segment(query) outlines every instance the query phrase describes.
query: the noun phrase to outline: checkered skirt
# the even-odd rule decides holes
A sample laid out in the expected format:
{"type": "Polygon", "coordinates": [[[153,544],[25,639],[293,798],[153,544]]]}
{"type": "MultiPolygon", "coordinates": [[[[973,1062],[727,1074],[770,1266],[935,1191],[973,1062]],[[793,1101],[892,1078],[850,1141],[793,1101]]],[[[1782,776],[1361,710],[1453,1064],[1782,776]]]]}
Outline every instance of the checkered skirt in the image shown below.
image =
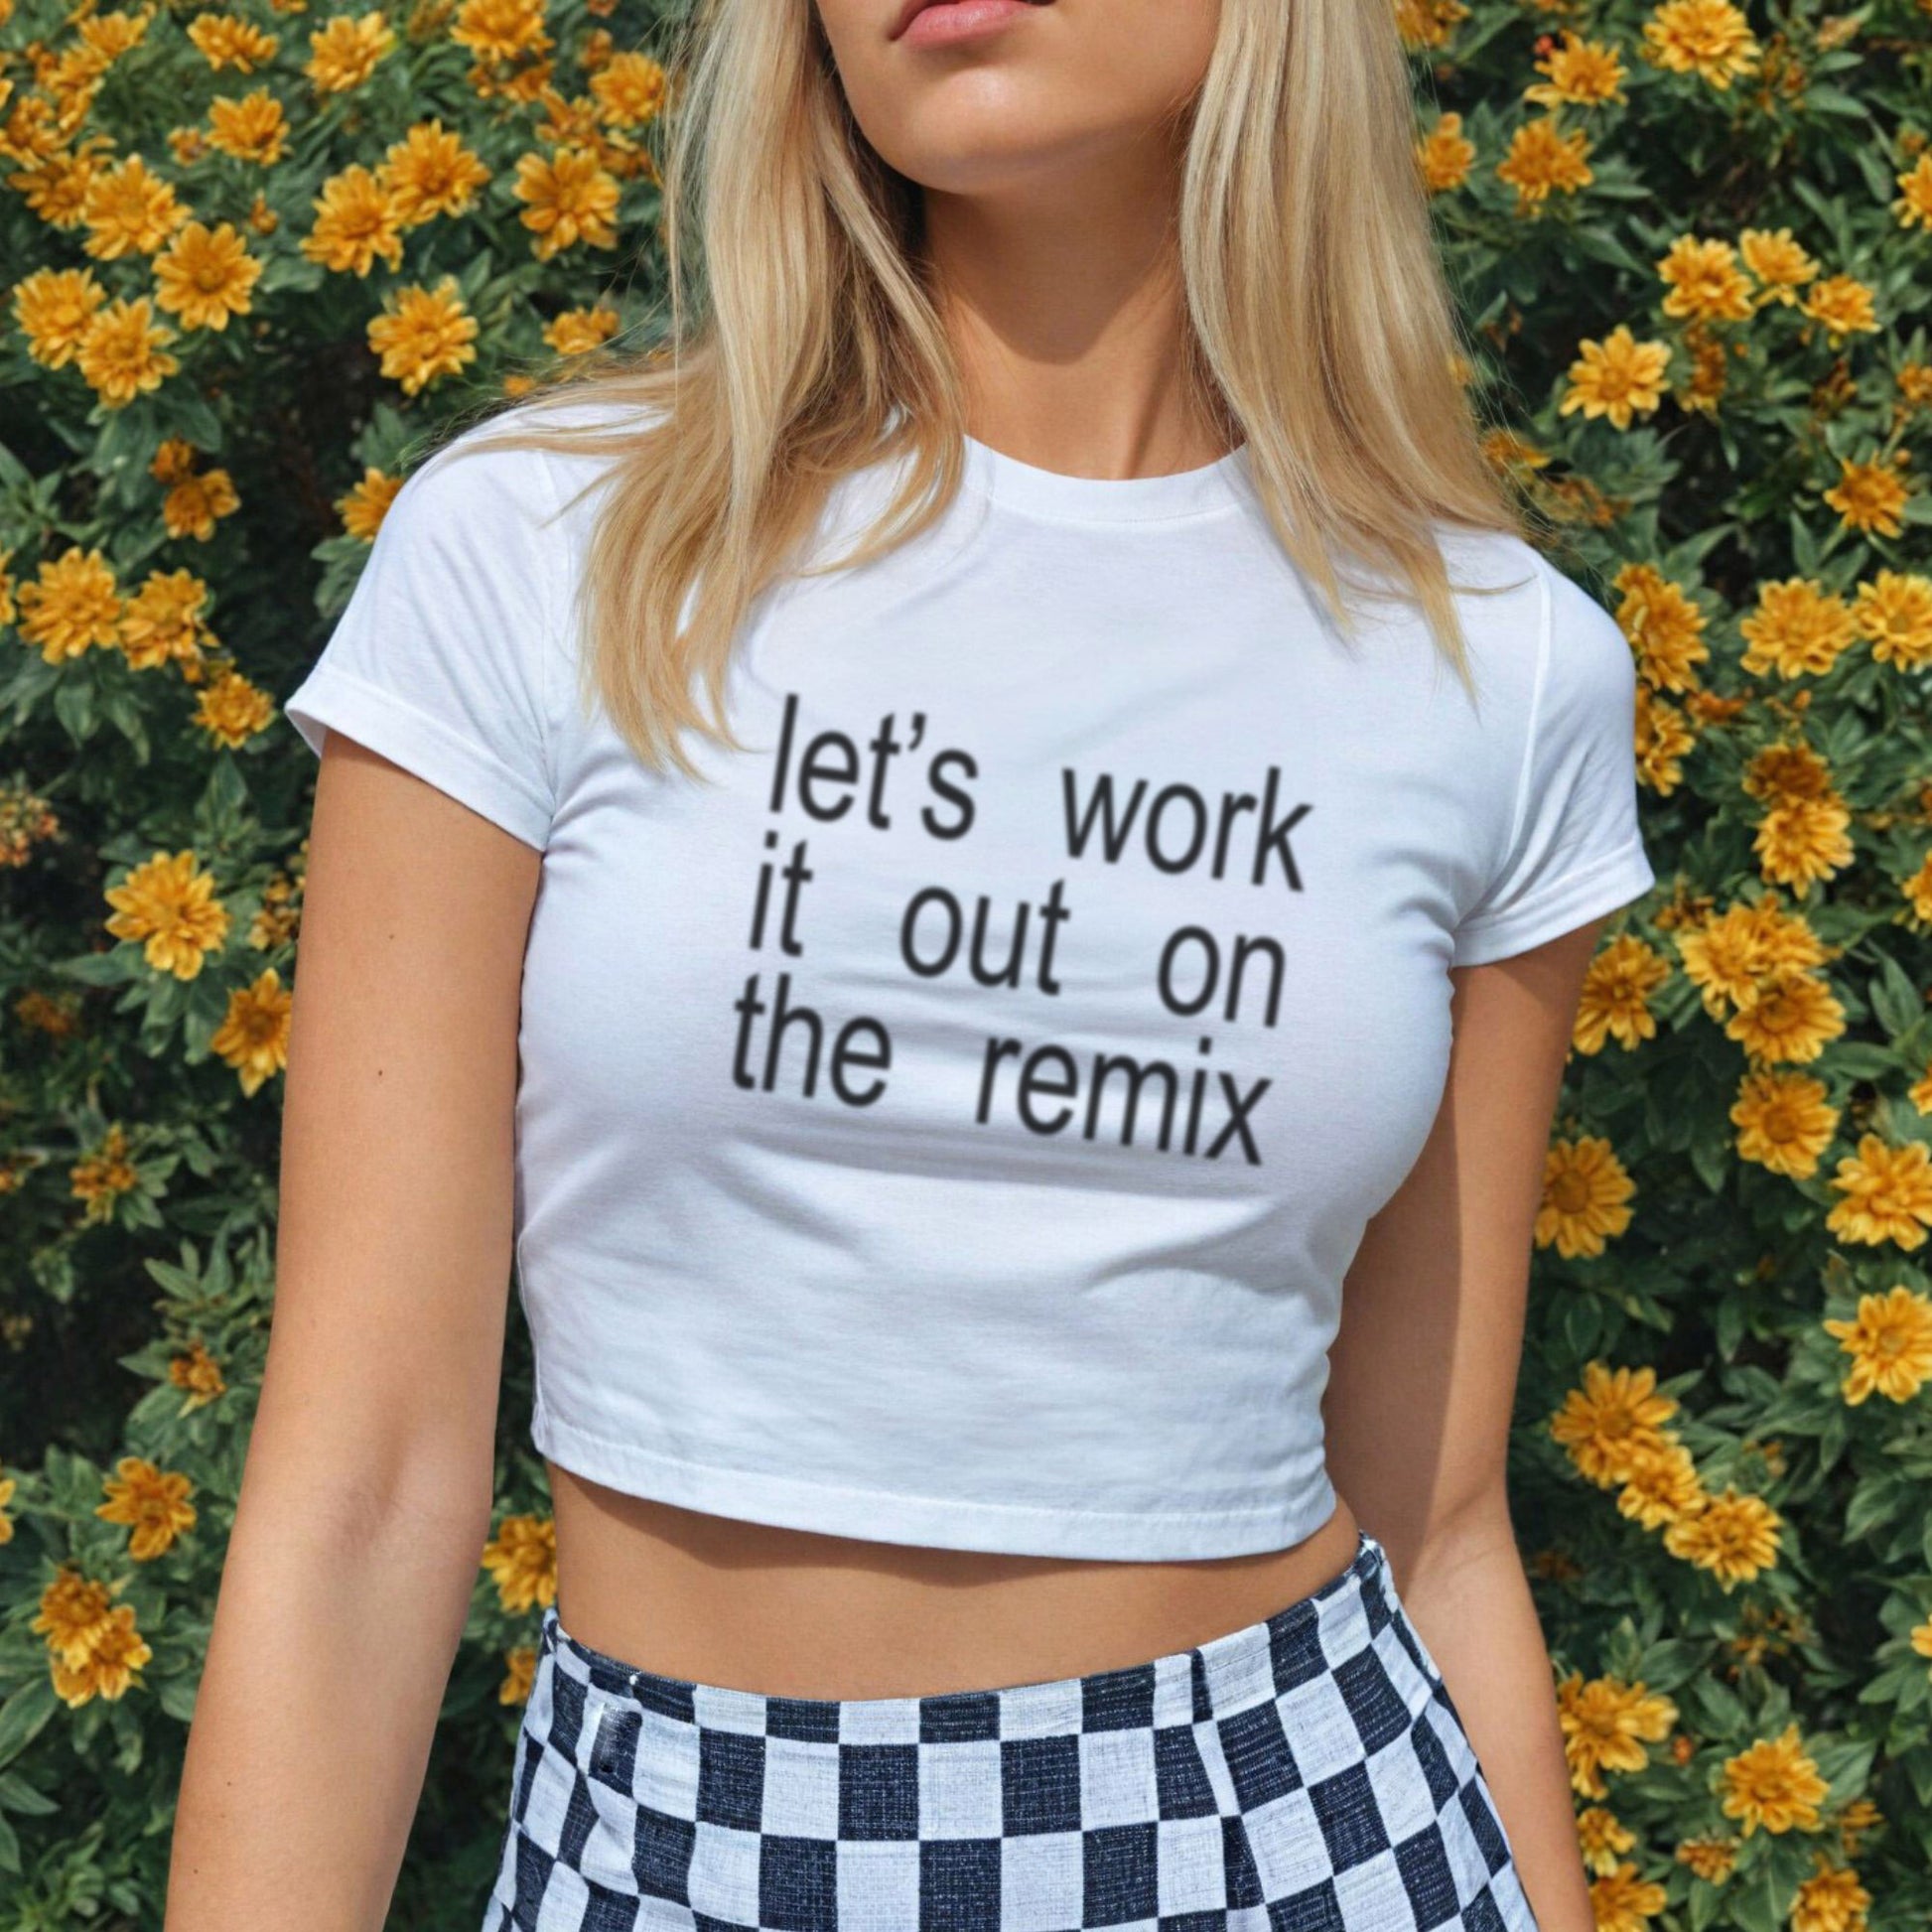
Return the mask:
{"type": "Polygon", "coordinates": [[[1399,1601],[1383,1546],[1365,1532],[1346,1571],[1261,1621],[1139,1666],[981,1691],[850,1700],[790,1698],[713,1687],[626,1666],[578,1642],[548,1608],[514,1761],[507,1826],[483,1932],[1065,1932],[1111,1926],[1134,1932],[1537,1932],[1490,1791],[1441,1675],[1399,1601]]]}

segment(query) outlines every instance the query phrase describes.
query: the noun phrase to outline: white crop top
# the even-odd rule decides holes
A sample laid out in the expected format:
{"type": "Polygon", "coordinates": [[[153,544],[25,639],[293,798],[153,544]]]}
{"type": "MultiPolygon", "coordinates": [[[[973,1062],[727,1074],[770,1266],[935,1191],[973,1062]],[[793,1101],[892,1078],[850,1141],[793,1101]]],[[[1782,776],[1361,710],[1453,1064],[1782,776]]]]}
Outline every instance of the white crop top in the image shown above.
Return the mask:
{"type": "MultiPolygon", "coordinates": [[[[1075,1558],[1200,1559],[1289,1546],[1332,1513],[1320,1408],[1344,1276],[1366,1225],[1414,1164],[1439,1108],[1450,1049],[1450,967],[1507,957],[1628,903],[1653,885],[1635,810],[1633,654],[1607,612],[1518,538],[1446,538],[1456,577],[1519,587],[1463,602],[1480,713],[1412,611],[1369,604],[1354,645],[1322,620],[1254,499],[1244,451],[1182,474],[1113,482],[1051,473],[969,442],[967,484],[934,531],[856,571],[785,579],[752,607],[729,687],[742,756],[687,738],[710,783],[654,773],[577,701],[570,600],[598,489],[546,528],[590,462],[509,449],[432,458],[394,498],[347,610],[285,709],[313,751],[337,727],[543,852],[523,978],[515,1122],[515,1279],[535,1347],[534,1446],[561,1466],[620,1489],[729,1516],[885,1541],[1075,1558]]],[[[820,531],[841,548],[886,497],[884,465],[841,483],[820,531]]]]}

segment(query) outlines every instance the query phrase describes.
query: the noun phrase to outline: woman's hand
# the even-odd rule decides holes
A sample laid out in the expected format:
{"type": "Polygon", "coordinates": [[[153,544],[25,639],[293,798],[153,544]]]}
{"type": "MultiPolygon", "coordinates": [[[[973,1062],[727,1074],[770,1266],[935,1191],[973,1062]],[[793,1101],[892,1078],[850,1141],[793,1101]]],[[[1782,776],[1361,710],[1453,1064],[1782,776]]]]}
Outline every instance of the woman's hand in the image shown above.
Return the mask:
{"type": "Polygon", "coordinates": [[[512,1145],[522,956],[541,854],[377,754],[332,731],[320,768],[302,916],[283,1128],[276,1300],[266,1368],[185,1763],[173,1841],[166,1932],[342,1932],[382,1926],[422,1786],[433,1731],[488,1531],[513,1221],[512,1145]]]}
{"type": "Polygon", "coordinates": [[[1593,1915],[1578,1839],[1551,1665],[1510,1522],[1504,1468],[1521,1351],[1530,1257],[1552,1122],[1585,975],[1601,919],[1524,953],[1451,973],[1453,1044],[1440,1112],[1415,1169],[1368,1227],[1346,1280],[1324,1406],[1330,1474],[1360,1520],[1388,1549],[1401,1598],[1465,1722],[1542,1932],[1593,1932],[1593,1915]]]}

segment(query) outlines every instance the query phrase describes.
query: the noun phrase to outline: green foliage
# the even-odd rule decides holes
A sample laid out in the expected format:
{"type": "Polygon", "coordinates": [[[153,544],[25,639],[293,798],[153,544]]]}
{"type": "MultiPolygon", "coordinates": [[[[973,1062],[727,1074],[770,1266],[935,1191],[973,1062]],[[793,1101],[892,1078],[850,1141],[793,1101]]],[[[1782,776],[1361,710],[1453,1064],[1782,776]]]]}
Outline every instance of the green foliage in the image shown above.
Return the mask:
{"type": "MultiPolygon", "coordinates": [[[[1646,831],[1661,883],[1598,958],[1563,1095],[1537,1251],[1513,1466],[1517,1520],[1568,1709],[1593,1696],[1636,1712],[1640,1762],[1577,1780],[1632,1837],[1605,1861],[1602,1897],[1672,1927],[1842,1932],[1799,1888],[1825,1862],[1856,1866],[1872,1932],[1923,1926],[1932,1907],[1932,1388],[1924,1237],[1932,1218],[1932,895],[1924,458],[1932,401],[1925,310],[1932,273],[1932,8],[1749,4],[1401,0],[1444,246],[1492,442],[1564,564],[1615,610],[1638,655],[1646,831]],[[1725,1767],[1788,1730],[1817,1772],[1816,1816],[1742,1832],[1725,1767]],[[1853,1401],[1854,1321],[1895,1289],[1893,1377],[1853,1401]],[[1672,1524],[1621,1509],[1676,1448],[1692,1471],[1672,1524]],[[1602,101],[1525,97],[1592,70],[1570,31],[1621,69],[1602,101]],[[1728,1837],[1729,1875],[1701,1876],[1679,1848],[1728,1837]],[[1637,1405],[1621,1450],[1602,1424],[1637,1405]]],[[[615,52],[660,45],[671,4],[531,7],[547,44],[479,67],[475,6],[418,0],[354,85],[320,87],[309,64],[325,12],[164,9],[131,17],[0,0],[0,251],[11,293],[0,343],[0,1930],[158,1922],[175,1782],[260,1376],[272,1291],[278,1027],[294,959],[312,761],[276,713],[355,580],[382,494],[445,416],[536,376],[601,308],[626,349],[649,340],[664,282],[649,119],[615,52]],[[359,269],[317,206],[406,178],[390,149],[426,122],[459,136],[481,175],[467,206],[405,224],[359,269]],[[41,1605],[64,1564],[130,1610],[143,1655],[124,1689],[87,1663],[59,1695],[41,1605]],[[185,1477],[195,1520],[150,1556],[99,1511],[124,1457],[185,1477]],[[600,157],[610,239],[532,226],[559,144],[600,157]],[[170,290],[237,242],[260,271],[222,327],[196,326],[170,290]],[[274,131],[253,93],[282,105],[284,152],[265,162],[236,151],[274,131]]],[[[536,1620],[482,1572],[395,1907],[408,1926],[474,1925],[492,1872],[518,1709],[497,1691],[536,1620]]],[[[542,1467],[527,1447],[528,1338],[512,1325],[498,1511],[544,1516],[542,1467]]]]}

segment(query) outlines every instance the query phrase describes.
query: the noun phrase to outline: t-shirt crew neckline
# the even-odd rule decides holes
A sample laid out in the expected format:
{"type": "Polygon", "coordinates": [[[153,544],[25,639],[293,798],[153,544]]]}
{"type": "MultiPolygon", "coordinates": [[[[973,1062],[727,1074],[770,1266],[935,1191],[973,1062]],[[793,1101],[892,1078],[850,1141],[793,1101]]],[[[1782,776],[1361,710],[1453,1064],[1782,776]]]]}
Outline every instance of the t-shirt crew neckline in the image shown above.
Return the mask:
{"type": "Polygon", "coordinates": [[[1245,442],[1209,464],[1182,471],[1132,479],[1098,479],[1051,471],[1023,462],[968,435],[964,437],[964,482],[979,493],[1009,507],[1036,515],[1082,522],[1141,522],[1196,516],[1242,507],[1248,457],[1245,442]]]}

